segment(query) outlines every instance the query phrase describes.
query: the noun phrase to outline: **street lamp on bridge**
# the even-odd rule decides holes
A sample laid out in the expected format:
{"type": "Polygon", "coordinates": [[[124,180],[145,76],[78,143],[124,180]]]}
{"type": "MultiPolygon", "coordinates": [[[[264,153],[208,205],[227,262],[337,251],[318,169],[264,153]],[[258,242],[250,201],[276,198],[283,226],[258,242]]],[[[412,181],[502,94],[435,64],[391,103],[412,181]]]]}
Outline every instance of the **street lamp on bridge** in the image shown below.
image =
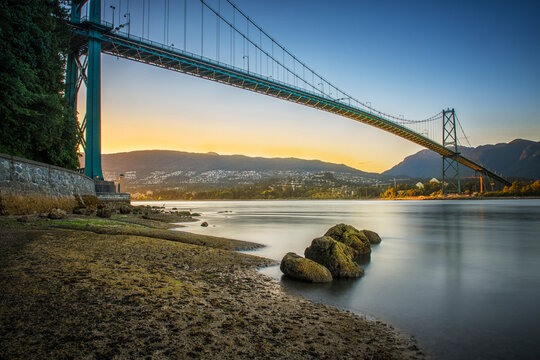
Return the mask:
{"type": "Polygon", "coordinates": [[[248,58],[247,59],[247,72],[250,73],[249,64],[250,66],[249,61],[249,55],[244,55],[243,58],[244,59],[248,58]]]}
{"type": "Polygon", "coordinates": [[[112,5],[109,7],[111,8],[113,13],[112,16],[112,22],[114,28],[115,20],[115,11],[116,7],[112,5]]]}
{"type": "Polygon", "coordinates": [[[337,101],[348,100],[348,104],[350,107],[350,102],[351,98],[349,97],[345,97],[341,98],[334,100],[337,101]]]}

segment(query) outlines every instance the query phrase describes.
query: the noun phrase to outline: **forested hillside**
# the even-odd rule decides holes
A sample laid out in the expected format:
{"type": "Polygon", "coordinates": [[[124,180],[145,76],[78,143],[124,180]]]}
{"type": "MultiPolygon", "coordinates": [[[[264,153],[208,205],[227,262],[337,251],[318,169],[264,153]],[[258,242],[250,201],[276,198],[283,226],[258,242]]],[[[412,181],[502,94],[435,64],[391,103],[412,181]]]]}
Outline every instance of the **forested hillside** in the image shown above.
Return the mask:
{"type": "Polygon", "coordinates": [[[66,20],[67,15],[58,0],[1,0],[0,6],[0,152],[73,169],[78,165],[76,149],[76,122],[74,114],[70,113],[63,96],[65,61],[68,52],[70,35],[66,20]]]}

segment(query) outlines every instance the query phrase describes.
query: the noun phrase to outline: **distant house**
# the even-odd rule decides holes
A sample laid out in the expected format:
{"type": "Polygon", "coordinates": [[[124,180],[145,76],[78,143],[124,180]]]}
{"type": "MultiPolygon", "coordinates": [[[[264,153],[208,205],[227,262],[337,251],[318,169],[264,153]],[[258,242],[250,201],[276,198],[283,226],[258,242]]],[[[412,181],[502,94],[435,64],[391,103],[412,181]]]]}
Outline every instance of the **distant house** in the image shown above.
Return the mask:
{"type": "Polygon", "coordinates": [[[124,174],[124,178],[127,179],[128,179],[132,180],[137,179],[136,171],[126,171],[124,174]]]}
{"type": "Polygon", "coordinates": [[[424,189],[424,184],[420,182],[419,182],[415,184],[416,187],[420,189],[424,189]]]}
{"type": "Polygon", "coordinates": [[[433,178],[428,182],[432,183],[436,183],[438,184],[441,182],[435,178],[433,178]]]}

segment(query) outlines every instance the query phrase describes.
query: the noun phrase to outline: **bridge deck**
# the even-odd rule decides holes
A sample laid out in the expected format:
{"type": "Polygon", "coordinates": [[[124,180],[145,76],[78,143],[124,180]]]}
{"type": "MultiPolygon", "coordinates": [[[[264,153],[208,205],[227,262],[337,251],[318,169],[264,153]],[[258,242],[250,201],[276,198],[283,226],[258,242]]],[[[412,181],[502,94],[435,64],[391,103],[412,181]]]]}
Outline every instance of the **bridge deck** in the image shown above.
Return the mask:
{"type": "MultiPolygon", "coordinates": [[[[264,77],[196,55],[136,37],[115,33],[105,30],[101,26],[99,35],[102,45],[102,52],[116,56],[195,76],[237,87],[311,107],[355,120],[378,128],[401,137],[431,150],[443,156],[455,158],[458,162],[506,185],[511,185],[507,180],[479,164],[455,152],[428,138],[400,125],[376,115],[333,99],[329,98],[279,82],[274,79],[264,77]]],[[[73,41],[79,42],[90,36],[88,24],[73,24],[76,36],[73,41]]]]}

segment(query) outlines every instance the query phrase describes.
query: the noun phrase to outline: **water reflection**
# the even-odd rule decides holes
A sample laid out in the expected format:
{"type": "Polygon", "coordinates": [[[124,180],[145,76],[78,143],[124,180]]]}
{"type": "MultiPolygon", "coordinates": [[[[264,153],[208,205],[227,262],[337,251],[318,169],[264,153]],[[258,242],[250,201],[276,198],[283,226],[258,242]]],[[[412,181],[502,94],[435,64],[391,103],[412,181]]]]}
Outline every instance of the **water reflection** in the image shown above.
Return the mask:
{"type": "Polygon", "coordinates": [[[369,264],[371,260],[371,254],[360,254],[355,257],[354,260],[357,263],[365,269],[369,264]]]}
{"type": "Polygon", "coordinates": [[[290,279],[285,276],[281,276],[280,280],[285,287],[296,290],[314,291],[322,296],[322,295],[327,296],[331,295],[335,297],[341,297],[350,294],[351,288],[353,288],[361,278],[357,279],[353,279],[345,278],[336,279],[330,283],[319,284],[315,284],[295,281],[290,279]]]}
{"type": "Polygon", "coordinates": [[[197,223],[189,225],[189,231],[254,241],[268,245],[255,254],[279,260],[290,250],[301,255],[314,237],[322,236],[330,226],[343,222],[378,232],[384,241],[373,249],[370,261],[363,265],[366,274],[361,279],[340,279],[328,284],[306,284],[282,278],[279,267],[266,268],[262,272],[280,281],[284,286],[316,301],[330,304],[386,320],[416,337],[440,359],[502,358],[535,359],[540,352],[540,327],[536,326],[540,315],[540,208],[540,200],[491,200],[481,201],[304,201],[167,203],[167,207],[189,208],[201,213],[211,226],[203,229],[197,223]],[[217,213],[226,209],[233,213],[217,213]]]}

